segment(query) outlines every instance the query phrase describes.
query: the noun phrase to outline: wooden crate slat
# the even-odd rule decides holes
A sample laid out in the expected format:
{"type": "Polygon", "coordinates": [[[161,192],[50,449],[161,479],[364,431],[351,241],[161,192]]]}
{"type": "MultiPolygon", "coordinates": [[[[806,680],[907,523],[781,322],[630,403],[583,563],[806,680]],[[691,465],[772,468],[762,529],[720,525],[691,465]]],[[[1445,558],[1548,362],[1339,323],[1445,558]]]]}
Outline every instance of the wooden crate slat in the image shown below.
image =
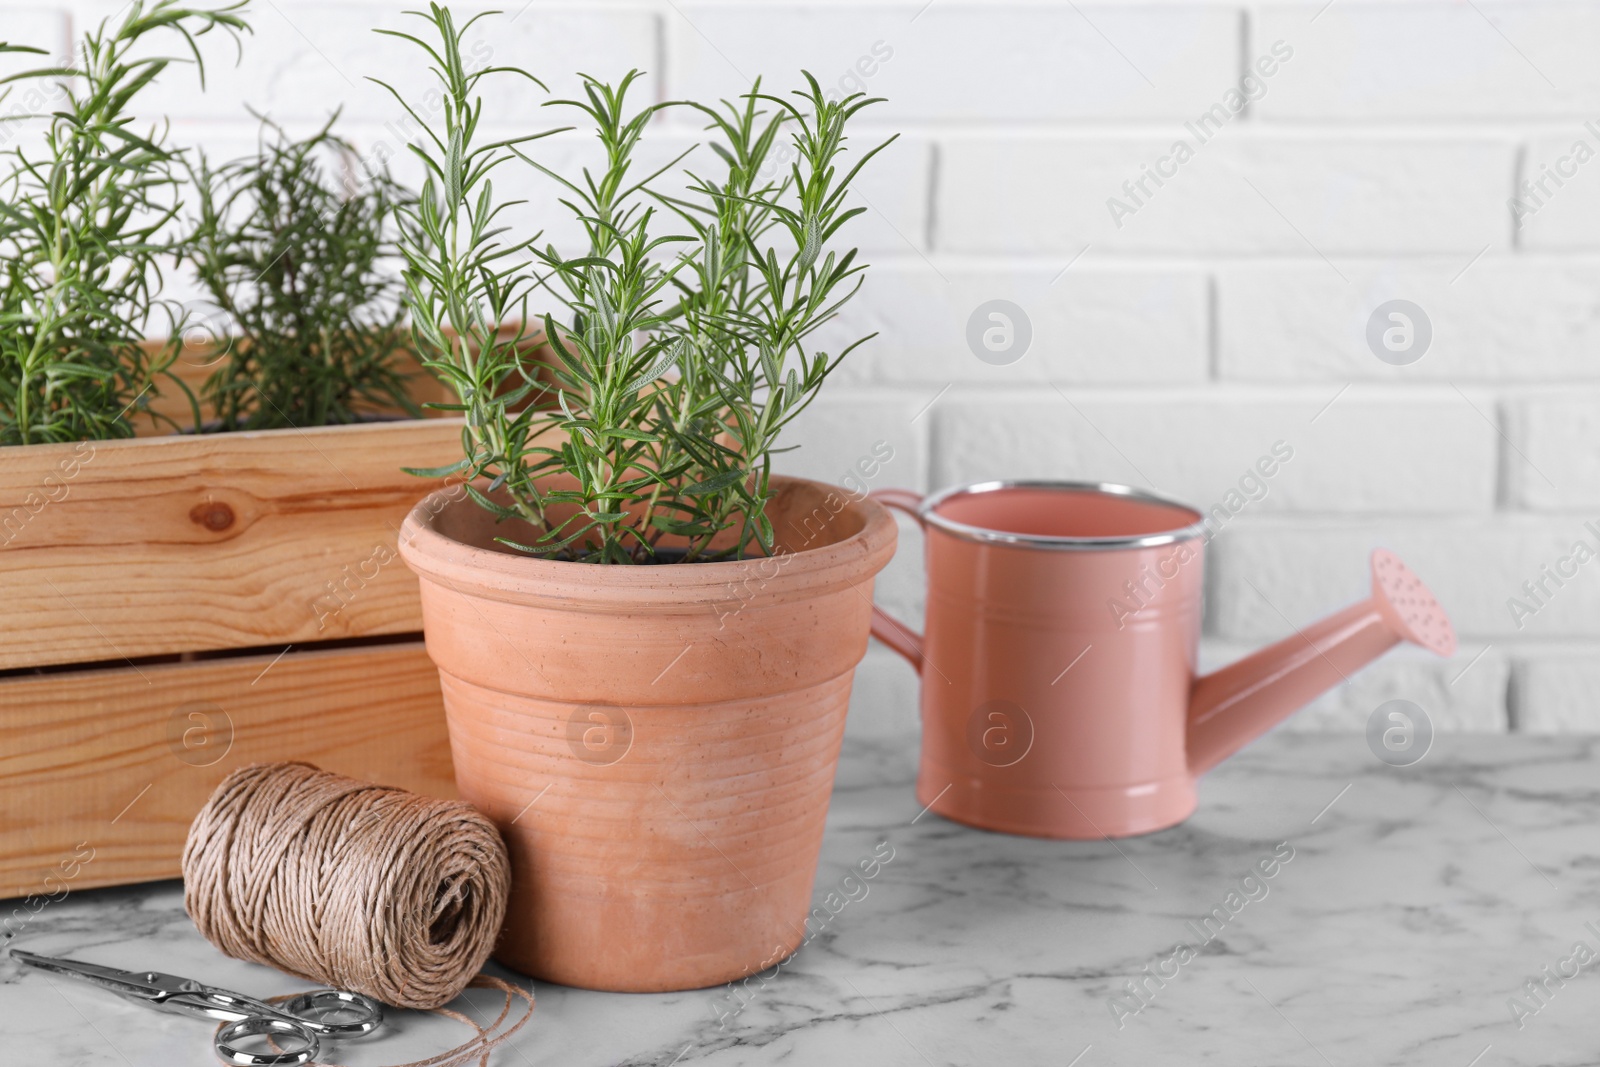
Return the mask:
{"type": "Polygon", "coordinates": [[[404,474],[400,466],[443,466],[459,458],[460,421],[452,419],[0,449],[0,634],[0,669],[113,660],[179,652],[252,647],[416,631],[421,627],[416,581],[394,550],[399,526],[409,508],[437,483],[404,474]]]}
{"type": "MultiPolygon", "coordinates": [[[[422,367],[415,354],[409,351],[398,354],[394,360],[394,367],[407,377],[407,392],[417,404],[455,402],[455,396],[431,372],[422,367]]],[[[203,400],[203,386],[216,368],[216,360],[203,345],[187,346],[171,368],[171,373],[203,400]]],[[[178,387],[164,380],[157,383],[160,391],[149,400],[148,409],[186,428],[194,422],[194,415],[189,400],[178,387]]],[[[161,435],[171,432],[170,425],[151,418],[140,418],[134,421],[138,432],[145,435],[161,435]]],[[[203,419],[213,418],[216,412],[202,402],[201,413],[203,419]]],[[[380,410],[369,405],[357,405],[363,410],[380,410]]],[[[152,343],[146,347],[156,350],[160,346],[152,343]]]]}
{"type": "MultiPolygon", "coordinates": [[[[59,894],[61,887],[82,888],[176,877],[188,824],[221,779],[240,765],[297,758],[336,772],[441,796],[456,796],[437,674],[420,641],[346,649],[243,656],[199,662],[0,679],[0,897],[59,894]],[[67,879],[61,864],[82,857],[82,845],[94,854],[67,879]]],[[[0,911],[15,934],[18,912],[0,911]]]]}

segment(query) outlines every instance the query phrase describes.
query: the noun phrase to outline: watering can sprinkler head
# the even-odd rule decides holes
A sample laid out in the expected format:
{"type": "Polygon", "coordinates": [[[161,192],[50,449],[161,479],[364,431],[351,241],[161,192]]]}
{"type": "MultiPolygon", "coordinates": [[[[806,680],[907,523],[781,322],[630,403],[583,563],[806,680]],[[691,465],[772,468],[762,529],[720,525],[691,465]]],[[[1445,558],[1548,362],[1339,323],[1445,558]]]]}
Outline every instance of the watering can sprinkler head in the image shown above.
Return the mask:
{"type": "Polygon", "coordinates": [[[1372,580],[1372,599],[1398,637],[1427,649],[1444,658],[1452,657],[1457,649],[1457,640],[1449,619],[1433,594],[1395,554],[1385,549],[1374,550],[1371,558],[1372,580]]]}

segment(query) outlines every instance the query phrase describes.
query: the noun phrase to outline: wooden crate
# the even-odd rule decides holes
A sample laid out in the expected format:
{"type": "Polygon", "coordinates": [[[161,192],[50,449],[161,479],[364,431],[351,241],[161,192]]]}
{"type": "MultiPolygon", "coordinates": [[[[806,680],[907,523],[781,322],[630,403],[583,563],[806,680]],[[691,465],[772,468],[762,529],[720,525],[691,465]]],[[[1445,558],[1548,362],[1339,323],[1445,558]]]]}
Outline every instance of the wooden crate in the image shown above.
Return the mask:
{"type": "Polygon", "coordinates": [[[422,648],[417,582],[395,549],[399,526],[408,509],[435,484],[398,469],[446,465],[459,457],[460,421],[430,419],[336,427],[0,448],[0,727],[0,896],[53,893],[44,879],[78,888],[176,876],[185,827],[218,780],[236,766],[264,759],[304,758],[332,770],[447,796],[453,790],[437,677],[422,648]],[[394,643],[360,645],[382,635],[406,635],[394,643]]]}
{"type": "Polygon", "coordinates": [[[0,686],[0,897],[29,896],[29,903],[0,911],[0,926],[14,935],[33,908],[64,890],[176,877],[187,826],[221,778],[239,766],[258,761],[300,759],[340,773],[440,796],[455,796],[436,671],[419,641],[369,647],[226,657],[211,660],[10,677],[0,686]]]}

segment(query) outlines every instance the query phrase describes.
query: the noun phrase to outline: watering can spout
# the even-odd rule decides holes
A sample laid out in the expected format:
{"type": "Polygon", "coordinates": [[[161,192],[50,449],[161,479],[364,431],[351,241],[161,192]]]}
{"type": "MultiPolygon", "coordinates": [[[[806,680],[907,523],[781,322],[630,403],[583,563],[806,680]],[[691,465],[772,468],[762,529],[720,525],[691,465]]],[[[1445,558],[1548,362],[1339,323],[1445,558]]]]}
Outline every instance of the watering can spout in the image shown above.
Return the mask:
{"type": "Polygon", "coordinates": [[[1208,771],[1291,713],[1402,641],[1409,641],[1447,658],[1454,653],[1457,641],[1447,616],[1429,590],[1393,553],[1380,549],[1371,555],[1372,595],[1280,641],[1211,674],[1194,680],[1188,711],[1187,751],[1190,770],[1195,776],[1208,771]]]}

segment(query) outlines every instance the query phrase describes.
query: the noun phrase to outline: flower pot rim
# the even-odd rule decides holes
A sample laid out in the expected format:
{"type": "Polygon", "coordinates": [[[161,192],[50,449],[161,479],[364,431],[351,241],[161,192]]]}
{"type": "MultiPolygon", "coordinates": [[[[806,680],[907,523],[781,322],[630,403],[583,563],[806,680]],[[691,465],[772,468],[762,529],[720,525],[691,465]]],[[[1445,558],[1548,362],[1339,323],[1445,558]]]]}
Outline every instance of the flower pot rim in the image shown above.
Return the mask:
{"type": "Polygon", "coordinates": [[[436,530],[435,519],[457,508],[480,506],[451,487],[436,490],[417,503],[401,525],[398,548],[406,563],[424,579],[433,579],[453,591],[512,603],[557,606],[563,602],[587,609],[609,601],[628,611],[650,605],[710,604],[728,600],[732,590],[743,586],[777,600],[814,596],[825,586],[869,580],[893,554],[897,537],[896,522],[884,506],[866,497],[851,499],[842,488],[807,479],[773,474],[775,498],[786,488],[810,488],[821,501],[831,496],[844,501],[844,506],[829,515],[829,522],[853,512],[861,527],[839,541],[771,556],[705,563],[658,565],[608,565],[544,559],[478,547],[436,530]]]}

